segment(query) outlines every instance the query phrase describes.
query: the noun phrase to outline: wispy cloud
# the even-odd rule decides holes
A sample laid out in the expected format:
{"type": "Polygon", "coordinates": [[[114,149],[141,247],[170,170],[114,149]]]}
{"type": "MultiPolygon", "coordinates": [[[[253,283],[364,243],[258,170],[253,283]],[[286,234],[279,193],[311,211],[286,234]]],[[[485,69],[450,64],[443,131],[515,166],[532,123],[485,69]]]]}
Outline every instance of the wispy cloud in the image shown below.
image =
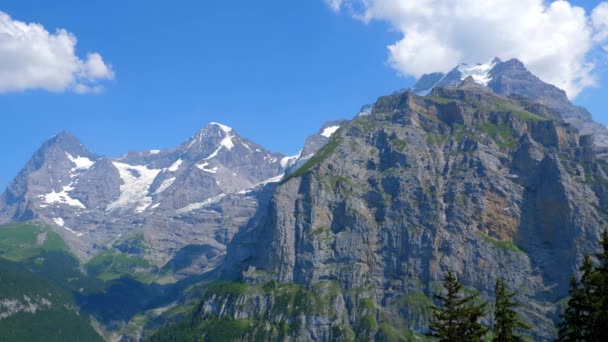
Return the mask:
{"type": "Polygon", "coordinates": [[[32,89],[41,89],[53,92],[73,91],[77,93],[98,93],[103,89],[99,82],[103,80],[114,79],[114,72],[111,66],[105,63],[101,55],[97,53],[89,53],[84,60],[76,56],[77,39],[73,34],[63,29],[59,29],[52,33],[48,32],[42,25],[34,23],[27,23],[13,19],[7,14],[0,11],[0,93],[14,92],[32,89]]]}
{"type": "Polygon", "coordinates": [[[418,76],[433,71],[447,71],[459,62],[485,62],[495,57],[508,58],[515,57],[520,59],[536,74],[543,79],[562,88],[573,98],[584,89],[597,83],[594,68],[598,58],[606,58],[606,53],[602,49],[608,41],[608,2],[601,2],[590,15],[582,8],[561,0],[548,3],[542,0],[458,0],[325,0],[335,12],[345,12],[365,22],[376,20],[386,21],[403,34],[402,39],[389,46],[389,61],[394,68],[404,75],[418,76]]]}

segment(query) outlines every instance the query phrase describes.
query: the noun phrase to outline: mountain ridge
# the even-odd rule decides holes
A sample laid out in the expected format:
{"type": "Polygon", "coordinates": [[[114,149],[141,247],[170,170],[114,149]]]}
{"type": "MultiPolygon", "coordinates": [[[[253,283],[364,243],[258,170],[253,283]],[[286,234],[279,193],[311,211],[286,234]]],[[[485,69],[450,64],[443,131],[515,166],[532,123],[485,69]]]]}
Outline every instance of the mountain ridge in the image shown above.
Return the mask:
{"type": "Polygon", "coordinates": [[[446,87],[452,87],[457,86],[469,75],[477,78],[476,83],[486,86],[495,93],[506,96],[517,95],[526,97],[533,101],[545,104],[548,107],[560,113],[565,121],[572,124],[580,130],[582,134],[593,135],[597,147],[608,148],[608,128],[592,120],[591,114],[583,108],[572,104],[563,90],[553,85],[544,82],[527,70],[524,63],[514,57],[504,62],[497,57],[487,63],[470,64],[462,63],[447,73],[424,74],[411,89],[415,93],[422,96],[427,95],[435,86],[446,87]]]}

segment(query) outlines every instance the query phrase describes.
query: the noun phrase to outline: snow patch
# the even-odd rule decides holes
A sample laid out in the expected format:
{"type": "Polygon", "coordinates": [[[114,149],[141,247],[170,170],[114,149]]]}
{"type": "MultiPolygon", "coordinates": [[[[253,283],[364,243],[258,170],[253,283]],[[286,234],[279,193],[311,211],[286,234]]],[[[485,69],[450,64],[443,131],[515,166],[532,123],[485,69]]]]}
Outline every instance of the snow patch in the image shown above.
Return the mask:
{"type": "Polygon", "coordinates": [[[371,115],[373,107],[372,105],[367,105],[362,107],[357,115],[358,116],[362,116],[371,115]]]}
{"type": "Polygon", "coordinates": [[[291,166],[295,164],[296,161],[300,158],[302,151],[301,149],[300,152],[296,155],[292,156],[288,156],[281,159],[280,163],[281,167],[286,168],[291,166]]]}
{"type": "Polygon", "coordinates": [[[196,164],[196,167],[204,171],[205,172],[212,173],[216,173],[218,169],[218,167],[214,167],[209,169],[205,168],[210,164],[208,162],[204,162],[200,164],[196,164]]]}
{"type": "Polygon", "coordinates": [[[243,142],[240,143],[251,152],[253,152],[253,151],[248,144],[247,144],[243,142]]]}
{"type": "Polygon", "coordinates": [[[162,151],[158,150],[150,150],[148,151],[150,155],[156,155],[160,153],[162,151]]]}
{"type": "Polygon", "coordinates": [[[161,203],[157,203],[153,205],[148,209],[152,210],[155,209],[159,207],[161,203]]]}
{"type": "Polygon", "coordinates": [[[218,155],[218,154],[223,147],[223,146],[220,145],[217,149],[208,156],[202,160],[209,160],[213,158],[218,155]]]}
{"type": "Polygon", "coordinates": [[[331,126],[326,128],[325,128],[321,134],[323,136],[329,138],[341,127],[339,126],[331,126]]]}
{"type": "Polygon", "coordinates": [[[461,64],[457,67],[461,74],[461,80],[464,80],[468,77],[472,77],[475,83],[486,86],[489,84],[492,79],[490,75],[490,71],[495,67],[496,63],[489,62],[491,63],[479,64],[475,65],[461,64]]]}
{"type": "Polygon", "coordinates": [[[307,155],[302,158],[302,160],[307,160],[313,157],[314,155],[314,153],[310,153],[312,154],[307,155]]]}
{"type": "Polygon", "coordinates": [[[79,233],[65,226],[65,222],[63,218],[54,218],[52,219],[55,224],[61,227],[62,227],[72,233],[78,237],[85,235],[84,233],[79,233]]]}
{"type": "Polygon", "coordinates": [[[168,171],[173,172],[177,171],[183,162],[183,160],[181,159],[179,159],[171,165],[168,169],[168,171]]]}
{"type": "Polygon", "coordinates": [[[265,180],[257,184],[256,187],[259,186],[265,185],[271,183],[275,183],[280,182],[283,178],[285,174],[284,173],[279,175],[265,180]]]}
{"type": "Polygon", "coordinates": [[[227,195],[223,193],[219,195],[208,199],[202,202],[198,203],[194,203],[182,208],[177,210],[176,213],[178,214],[182,214],[197,210],[205,207],[212,204],[218,203],[222,198],[226,196],[227,195]]]}
{"type": "Polygon", "coordinates": [[[219,127],[226,133],[230,133],[232,131],[232,127],[227,126],[216,122],[211,122],[210,125],[215,125],[219,127]]]}
{"type": "Polygon", "coordinates": [[[155,194],[160,194],[172,185],[176,179],[176,177],[172,177],[163,181],[160,186],[159,186],[155,192],[155,194]]]}
{"type": "Polygon", "coordinates": [[[75,164],[75,167],[70,170],[73,172],[75,171],[86,170],[92,167],[92,166],[96,163],[88,158],[78,156],[74,157],[70,154],[66,152],[66,154],[69,160],[74,164],[75,164]]]}
{"type": "Polygon", "coordinates": [[[280,174],[274,177],[270,178],[258,183],[252,187],[241,191],[237,192],[237,194],[245,194],[249,193],[256,188],[262,186],[272,183],[277,183],[281,181],[284,177],[285,173],[280,174]]]}
{"type": "Polygon", "coordinates": [[[80,237],[86,234],[83,233],[80,233],[73,230],[67,227],[64,226],[62,227],[72,233],[78,237],[80,237]]]}
{"type": "Polygon", "coordinates": [[[83,209],[87,209],[79,200],[71,198],[68,193],[74,189],[71,185],[68,185],[63,187],[61,192],[55,192],[54,189],[51,193],[44,195],[40,196],[41,200],[48,204],[53,204],[55,203],[64,204],[78,208],[83,209]]]}
{"type": "Polygon", "coordinates": [[[264,160],[269,162],[270,163],[274,163],[278,160],[276,158],[268,154],[264,157],[264,160]]]}
{"type": "Polygon", "coordinates": [[[161,170],[155,169],[150,169],[146,166],[138,165],[131,165],[118,162],[113,162],[113,164],[118,170],[123,183],[120,187],[120,194],[117,200],[110,204],[106,210],[110,211],[121,208],[133,208],[137,212],[142,212],[152,203],[152,199],[148,196],[149,188],[161,170]]]}
{"type": "Polygon", "coordinates": [[[235,146],[232,140],[233,136],[227,132],[226,131],[226,136],[224,137],[220,143],[220,145],[224,147],[229,150],[230,150],[235,146]]]}

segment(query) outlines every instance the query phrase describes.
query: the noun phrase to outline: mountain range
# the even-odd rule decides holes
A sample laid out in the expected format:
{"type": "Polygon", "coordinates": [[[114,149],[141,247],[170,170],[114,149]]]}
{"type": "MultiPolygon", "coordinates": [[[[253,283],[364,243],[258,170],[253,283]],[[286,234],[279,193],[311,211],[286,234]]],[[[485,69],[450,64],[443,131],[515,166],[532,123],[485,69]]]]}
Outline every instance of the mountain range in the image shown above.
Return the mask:
{"type": "MultiPolygon", "coordinates": [[[[40,234],[54,234],[66,244],[61,250],[81,265],[82,277],[94,287],[70,287],[83,314],[91,314],[101,335],[107,339],[139,340],[150,337],[171,340],[179,333],[214,340],[299,340],[332,341],[360,339],[384,341],[424,339],[433,301],[445,273],[451,269],[468,288],[490,299],[496,278],[504,279],[523,305],[522,314],[533,327],[528,334],[535,340],[553,340],[568,290],[568,281],[585,254],[593,252],[608,217],[608,128],[593,121],[589,112],[570,103],[565,92],[533,75],[516,58],[504,62],[497,58],[487,64],[459,65],[449,72],[424,75],[411,89],[398,91],[362,108],[353,119],[328,122],[306,140],[302,150],[296,157],[270,152],[223,124],[211,123],[175,149],[132,152],[115,159],[96,155],[65,131],[45,142],[0,197],[0,224],[33,223],[49,229],[31,236],[32,252],[40,234]],[[119,314],[101,306],[126,286],[146,295],[119,314]]],[[[32,272],[39,254],[35,252],[11,260],[25,263],[32,272]]],[[[0,256],[13,256],[16,250],[0,247],[0,256]]]]}

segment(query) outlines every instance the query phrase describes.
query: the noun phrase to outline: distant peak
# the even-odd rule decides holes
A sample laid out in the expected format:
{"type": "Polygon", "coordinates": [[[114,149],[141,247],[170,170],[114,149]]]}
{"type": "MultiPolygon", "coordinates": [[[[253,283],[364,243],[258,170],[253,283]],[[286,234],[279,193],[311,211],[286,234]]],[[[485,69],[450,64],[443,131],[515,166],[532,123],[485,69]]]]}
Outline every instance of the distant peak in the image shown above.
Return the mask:
{"type": "Polygon", "coordinates": [[[496,57],[490,62],[493,64],[497,64],[502,63],[502,60],[500,58],[496,57]]]}
{"type": "Polygon", "coordinates": [[[209,143],[216,144],[220,147],[224,147],[230,151],[234,146],[233,138],[238,138],[238,134],[233,129],[233,128],[223,124],[215,122],[210,122],[209,124],[200,130],[186,142],[186,149],[188,150],[195,146],[209,143]]]}
{"type": "Polygon", "coordinates": [[[75,157],[81,156],[83,157],[92,158],[94,155],[84,147],[82,143],[73,135],[69,132],[65,131],[61,131],[44,142],[39,151],[46,151],[50,149],[58,149],[62,151],[66,152],[75,157]]]}
{"type": "Polygon", "coordinates": [[[514,66],[525,67],[524,63],[518,59],[516,58],[513,58],[503,63],[507,65],[514,66]]]}
{"type": "Polygon", "coordinates": [[[69,132],[65,130],[63,130],[53,136],[50,140],[51,140],[70,139],[71,140],[78,140],[76,137],[69,132]]]}
{"type": "Polygon", "coordinates": [[[209,126],[216,126],[220,128],[220,129],[226,133],[230,133],[233,130],[232,127],[215,122],[211,122],[210,124],[209,122],[209,126]]]}
{"type": "Polygon", "coordinates": [[[82,145],[78,138],[77,138],[69,132],[64,130],[56,134],[46,141],[45,145],[59,145],[64,148],[78,146],[82,146],[82,145]]]}

